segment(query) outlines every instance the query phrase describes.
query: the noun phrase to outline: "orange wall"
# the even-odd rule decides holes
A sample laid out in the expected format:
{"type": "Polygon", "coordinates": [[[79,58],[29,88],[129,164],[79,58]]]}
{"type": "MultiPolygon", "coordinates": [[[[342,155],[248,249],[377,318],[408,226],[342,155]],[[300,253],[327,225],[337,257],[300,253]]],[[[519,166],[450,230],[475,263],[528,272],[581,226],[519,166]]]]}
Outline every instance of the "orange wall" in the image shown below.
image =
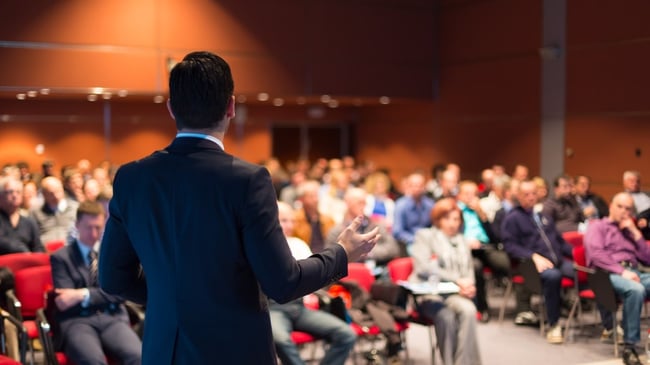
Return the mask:
{"type": "Polygon", "coordinates": [[[277,95],[326,94],[431,98],[433,82],[433,5],[427,0],[377,1],[317,1],[299,2],[287,0],[264,2],[249,0],[192,0],[93,1],[73,0],[62,2],[35,0],[28,6],[15,1],[0,1],[0,14],[12,14],[0,24],[0,40],[18,42],[0,48],[3,67],[0,71],[0,87],[23,89],[47,87],[62,91],[93,87],[128,89],[133,93],[153,94],[166,91],[167,72],[166,61],[168,57],[178,60],[192,50],[209,50],[220,54],[231,64],[238,93],[268,92],[277,95]]]}
{"type": "Polygon", "coordinates": [[[566,147],[573,151],[572,155],[565,157],[566,172],[573,174],[583,173],[593,176],[595,190],[610,198],[621,189],[623,170],[639,170],[644,178],[643,189],[650,191],[650,111],[648,102],[650,98],[648,66],[650,62],[650,29],[646,15],[650,13],[650,3],[639,0],[616,2],[600,1],[567,1],[567,92],[566,147]],[[640,157],[635,154],[636,148],[641,150],[640,157]]]}

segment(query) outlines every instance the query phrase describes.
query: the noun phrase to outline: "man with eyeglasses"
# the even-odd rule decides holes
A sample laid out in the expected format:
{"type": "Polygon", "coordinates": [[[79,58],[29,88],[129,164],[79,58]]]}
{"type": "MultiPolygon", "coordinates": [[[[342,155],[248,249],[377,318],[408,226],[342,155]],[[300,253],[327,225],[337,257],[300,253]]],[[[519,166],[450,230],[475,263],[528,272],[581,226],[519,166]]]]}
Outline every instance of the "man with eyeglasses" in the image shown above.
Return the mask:
{"type": "MultiPolygon", "coordinates": [[[[610,273],[610,280],[618,297],[623,301],[623,317],[622,326],[624,333],[623,337],[625,345],[623,353],[623,362],[627,365],[640,365],[641,363],[635,349],[635,345],[640,341],[640,320],[642,307],[648,290],[650,290],[650,274],[639,271],[639,263],[650,264],[650,247],[635,224],[632,214],[634,207],[634,201],[630,193],[622,192],[614,196],[609,208],[609,216],[601,219],[592,221],[589,225],[584,238],[585,250],[587,263],[590,267],[604,270],[610,273]]],[[[603,318],[604,325],[607,330],[612,329],[611,316],[606,314],[603,318]]]]}

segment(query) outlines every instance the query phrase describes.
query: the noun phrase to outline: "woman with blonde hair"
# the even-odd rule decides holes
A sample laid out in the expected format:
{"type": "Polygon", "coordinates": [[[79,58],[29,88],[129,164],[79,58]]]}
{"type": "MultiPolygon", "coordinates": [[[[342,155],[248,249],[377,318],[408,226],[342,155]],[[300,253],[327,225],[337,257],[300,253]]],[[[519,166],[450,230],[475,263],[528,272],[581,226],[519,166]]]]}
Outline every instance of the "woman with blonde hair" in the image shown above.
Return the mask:
{"type": "Polygon", "coordinates": [[[367,193],[366,206],[364,214],[371,219],[371,221],[378,224],[382,223],[386,229],[390,232],[393,222],[395,202],[388,196],[391,184],[389,177],[385,173],[377,171],[367,176],[364,187],[367,193]]]}

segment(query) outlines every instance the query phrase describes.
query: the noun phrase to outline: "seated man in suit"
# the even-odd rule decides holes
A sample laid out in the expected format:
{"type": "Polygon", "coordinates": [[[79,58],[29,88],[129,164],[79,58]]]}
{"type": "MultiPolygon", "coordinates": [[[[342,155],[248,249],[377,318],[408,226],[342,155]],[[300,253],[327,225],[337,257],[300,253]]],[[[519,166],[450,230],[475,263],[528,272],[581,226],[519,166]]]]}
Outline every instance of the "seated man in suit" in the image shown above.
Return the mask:
{"type": "Polygon", "coordinates": [[[52,274],[56,296],[55,301],[58,310],[56,317],[61,329],[60,338],[63,349],[70,360],[76,365],[93,364],[106,364],[106,355],[126,365],[139,365],[141,361],[141,341],[129,325],[129,318],[121,298],[107,294],[97,286],[97,254],[94,248],[100,237],[105,223],[105,213],[101,204],[96,202],[82,202],[77,210],[76,227],[78,231],[78,239],[51,255],[52,274]]]}
{"type": "MultiPolygon", "coordinates": [[[[349,325],[335,316],[324,311],[307,309],[303,303],[304,299],[300,298],[282,305],[270,299],[269,309],[273,338],[279,357],[284,365],[304,364],[297,348],[290,335],[293,330],[305,332],[328,341],[330,345],[322,361],[323,364],[344,364],[356,340],[356,335],[349,325]]],[[[297,237],[293,237],[294,217],[294,212],[289,204],[282,202],[278,202],[278,217],[293,256],[297,259],[304,259],[312,255],[309,245],[297,237]]]]}

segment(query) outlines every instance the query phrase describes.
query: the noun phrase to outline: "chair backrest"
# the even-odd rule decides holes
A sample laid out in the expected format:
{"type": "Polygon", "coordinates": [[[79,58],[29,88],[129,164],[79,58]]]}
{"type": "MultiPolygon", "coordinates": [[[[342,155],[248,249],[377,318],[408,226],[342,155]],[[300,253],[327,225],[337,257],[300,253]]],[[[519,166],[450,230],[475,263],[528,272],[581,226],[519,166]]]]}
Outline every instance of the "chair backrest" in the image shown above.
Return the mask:
{"type": "Polygon", "coordinates": [[[407,281],[413,270],[413,261],[411,257],[403,257],[391,260],[387,265],[388,272],[390,277],[391,281],[395,282],[403,280],[407,281]]]}
{"type": "Polygon", "coordinates": [[[15,253],[3,255],[0,255],[0,266],[5,266],[12,270],[14,274],[18,271],[29,267],[50,265],[50,255],[47,253],[38,253],[27,252],[23,253],[15,253]]]}
{"type": "Polygon", "coordinates": [[[47,252],[52,253],[65,246],[65,241],[63,240],[51,240],[53,241],[49,241],[44,244],[45,247],[47,252]]]}
{"type": "Polygon", "coordinates": [[[580,232],[576,231],[569,231],[562,233],[562,235],[563,239],[572,246],[574,247],[578,247],[583,245],[583,242],[584,234],[580,232]]]}
{"type": "Polygon", "coordinates": [[[348,264],[348,275],[340,280],[345,281],[356,281],[358,285],[362,288],[367,292],[370,292],[370,289],[375,280],[374,276],[368,267],[363,263],[358,263],[354,262],[348,264]]]}
{"type": "Polygon", "coordinates": [[[612,284],[609,277],[609,273],[598,268],[594,273],[588,274],[587,279],[589,287],[593,290],[595,296],[595,300],[606,309],[613,313],[616,313],[618,306],[617,298],[612,284]]]}
{"type": "Polygon", "coordinates": [[[53,287],[51,268],[48,264],[47,266],[37,266],[23,269],[15,272],[15,292],[16,296],[21,303],[21,312],[24,317],[35,317],[36,310],[45,306],[45,293],[53,287]]]}
{"type": "MultiPolygon", "coordinates": [[[[584,246],[574,246],[573,251],[573,259],[575,264],[582,267],[586,267],[586,259],[585,250],[584,246]]],[[[579,284],[587,283],[587,276],[588,278],[587,272],[580,270],[576,270],[577,278],[579,284]]]]}
{"type": "Polygon", "coordinates": [[[540,275],[537,269],[533,260],[524,260],[519,263],[518,268],[520,272],[524,279],[524,285],[534,294],[542,294],[542,287],[540,275]]]}

